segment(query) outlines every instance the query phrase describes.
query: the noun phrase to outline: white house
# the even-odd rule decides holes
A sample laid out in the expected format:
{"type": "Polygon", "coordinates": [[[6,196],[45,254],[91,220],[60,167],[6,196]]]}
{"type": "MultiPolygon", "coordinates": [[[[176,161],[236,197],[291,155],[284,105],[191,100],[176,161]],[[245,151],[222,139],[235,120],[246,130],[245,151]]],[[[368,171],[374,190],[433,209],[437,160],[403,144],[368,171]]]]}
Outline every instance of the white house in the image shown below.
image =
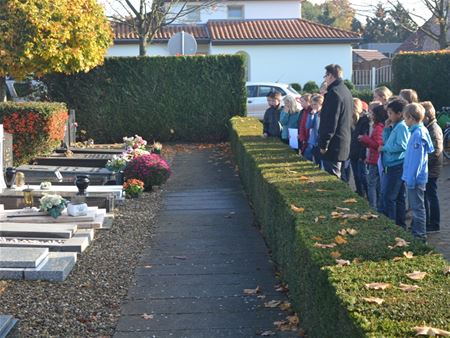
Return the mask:
{"type": "MultiPolygon", "coordinates": [[[[303,84],[312,79],[320,84],[323,79],[324,68],[327,64],[336,63],[343,66],[345,78],[351,78],[352,66],[352,44],[359,42],[359,34],[301,19],[301,0],[243,0],[237,1],[225,0],[212,7],[198,10],[183,18],[175,24],[164,27],[152,42],[147,51],[148,55],[170,56],[167,45],[171,36],[177,32],[184,31],[194,36],[198,45],[197,54],[211,55],[218,54],[244,54],[247,58],[247,80],[252,81],[265,81],[303,84]]],[[[114,25],[114,45],[108,50],[108,56],[138,56],[137,36],[125,25],[114,25]]],[[[192,2],[191,6],[196,6],[199,2],[192,2]]]]}

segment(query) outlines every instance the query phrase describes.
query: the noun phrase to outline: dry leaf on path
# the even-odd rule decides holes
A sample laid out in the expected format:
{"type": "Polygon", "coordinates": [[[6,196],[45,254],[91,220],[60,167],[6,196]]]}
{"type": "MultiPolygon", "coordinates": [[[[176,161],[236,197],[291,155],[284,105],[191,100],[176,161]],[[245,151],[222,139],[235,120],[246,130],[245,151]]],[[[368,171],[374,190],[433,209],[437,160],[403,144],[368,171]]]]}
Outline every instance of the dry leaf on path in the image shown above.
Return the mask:
{"type": "Polygon", "coordinates": [[[279,305],[279,308],[283,311],[287,311],[291,309],[291,303],[287,301],[285,301],[279,305]]]}
{"type": "Polygon", "coordinates": [[[344,211],[349,211],[352,209],[341,207],[337,207],[339,206],[335,207],[337,210],[344,211]]]}
{"type": "Polygon", "coordinates": [[[341,253],[340,252],[336,250],[337,251],[333,251],[330,253],[331,257],[335,258],[336,259],[340,257],[341,257],[341,253]]]}
{"type": "Polygon", "coordinates": [[[412,273],[406,274],[407,277],[413,280],[420,280],[424,279],[427,274],[426,272],[415,271],[412,273]]]}
{"type": "Polygon", "coordinates": [[[388,283],[368,283],[364,285],[367,289],[380,290],[384,290],[391,287],[392,285],[388,283]]]}
{"type": "Polygon", "coordinates": [[[360,216],[361,219],[366,220],[375,219],[379,218],[379,215],[368,213],[366,214],[364,214],[360,216]]]}
{"type": "Polygon", "coordinates": [[[336,260],[337,265],[342,266],[349,266],[351,264],[349,260],[337,259],[336,260]]]}
{"type": "Polygon", "coordinates": [[[340,245],[346,244],[347,242],[347,240],[343,237],[339,235],[335,237],[335,242],[340,245]]]}
{"type": "Polygon", "coordinates": [[[347,233],[346,229],[341,229],[343,230],[339,230],[338,233],[340,235],[345,236],[347,233]]]}
{"type": "Polygon", "coordinates": [[[314,245],[314,247],[319,248],[332,248],[336,247],[337,244],[335,243],[327,244],[323,244],[316,242],[314,245]]]}
{"type": "Polygon", "coordinates": [[[412,259],[414,255],[413,252],[409,251],[407,252],[403,252],[403,254],[406,258],[411,259],[412,259]]]}
{"type": "Polygon", "coordinates": [[[291,210],[297,213],[303,213],[305,209],[302,207],[298,207],[293,204],[291,204],[291,210]]]}
{"type": "Polygon", "coordinates": [[[441,329],[430,327],[425,326],[421,327],[414,327],[413,329],[416,333],[417,336],[421,335],[430,336],[435,336],[450,337],[450,332],[441,329]]]}
{"type": "Polygon", "coordinates": [[[343,214],[342,217],[344,219],[356,219],[360,217],[360,215],[356,213],[357,214],[343,214]]]}
{"type": "Polygon", "coordinates": [[[255,289],[244,289],[243,292],[244,294],[249,295],[255,295],[259,293],[261,293],[261,289],[258,285],[255,289]]]}
{"type": "Polygon", "coordinates": [[[396,243],[392,246],[388,246],[389,249],[393,249],[397,247],[405,247],[409,245],[410,243],[401,238],[397,237],[395,239],[396,243]]]}
{"type": "Polygon", "coordinates": [[[357,200],[354,198],[350,198],[352,199],[347,199],[342,202],[345,204],[350,204],[357,203],[357,200]]]}
{"type": "Polygon", "coordinates": [[[381,305],[384,301],[384,299],[375,297],[367,297],[369,298],[363,297],[362,299],[370,303],[375,303],[379,305],[381,305]]]}
{"type": "Polygon", "coordinates": [[[152,268],[152,266],[151,265],[147,265],[143,267],[146,269],[152,268]]]}
{"type": "Polygon", "coordinates": [[[276,333],[272,331],[268,330],[264,331],[260,333],[257,333],[257,335],[264,336],[274,336],[276,333]]]}
{"type": "Polygon", "coordinates": [[[144,313],[141,317],[146,320],[149,320],[154,318],[154,315],[151,315],[144,313]]]}
{"type": "Polygon", "coordinates": [[[306,176],[302,176],[298,179],[302,181],[306,181],[310,179],[310,178],[306,176]]]}
{"type": "Polygon", "coordinates": [[[291,315],[293,316],[288,316],[287,319],[289,323],[293,325],[298,326],[299,322],[299,317],[296,315],[291,315]]]}
{"type": "Polygon", "coordinates": [[[285,285],[281,284],[279,285],[275,285],[275,291],[280,292],[288,292],[289,290],[288,285],[285,285]]]}
{"type": "Polygon", "coordinates": [[[399,289],[402,291],[407,292],[411,292],[415,291],[420,288],[419,286],[415,285],[411,285],[400,283],[399,285],[399,289]]]}
{"type": "Polygon", "coordinates": [[[347,234],[352,235],[350,236],[354,236],[359,233],[358,232],[356,229],[351,228],[347,228],[346,230],[347,234]]]}
{"type": "Polygon", "coordinates": [[[273,308],[278,307],[281,303],[281,301],[276,300],[272,300],[268,302],[263,303],[265,304],[263,305],[267,308],[273,308]]]}

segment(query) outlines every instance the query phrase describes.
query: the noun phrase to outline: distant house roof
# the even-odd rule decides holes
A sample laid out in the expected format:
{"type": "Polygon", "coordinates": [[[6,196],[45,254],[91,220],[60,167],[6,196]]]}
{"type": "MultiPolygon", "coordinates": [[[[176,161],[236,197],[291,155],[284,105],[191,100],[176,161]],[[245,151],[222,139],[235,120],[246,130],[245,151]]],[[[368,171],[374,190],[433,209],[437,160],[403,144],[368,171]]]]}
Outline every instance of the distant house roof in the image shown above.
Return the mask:
{"type": "Polygon", "coordinates": [[[363,49],[353,49],[353,54],[357,56],[359,60],[357,61],[366,61],[379,60],[387,58],[386,56],[377,50],[363,49]]]}
{"type": "MultiPolygon", "coordinates": [[[[169,25],[162,28],[154,38],[154,42],[165,42],[174,34],[182,30],[193,35],[200,42],[210,42],[214,44],[264,44],[297,43],[351,43],[359,41],[360,37],[357,33],[301,19],[255,19],[251,20],[210,20],[205,24],[191,24],[169,25]]],[[[138,37],[128,25],[113,23],[114,37],[115,43],[136,43],[138,37]]]]}
{"type": "Polygon", "coordinates": [[[425,33],[421,30],[418,30],[417,32],[410,34],[408,38],[395,50],[395,54],[403,51],[420,51],[424,50],[424,43],[427,37],[425,33]]]}

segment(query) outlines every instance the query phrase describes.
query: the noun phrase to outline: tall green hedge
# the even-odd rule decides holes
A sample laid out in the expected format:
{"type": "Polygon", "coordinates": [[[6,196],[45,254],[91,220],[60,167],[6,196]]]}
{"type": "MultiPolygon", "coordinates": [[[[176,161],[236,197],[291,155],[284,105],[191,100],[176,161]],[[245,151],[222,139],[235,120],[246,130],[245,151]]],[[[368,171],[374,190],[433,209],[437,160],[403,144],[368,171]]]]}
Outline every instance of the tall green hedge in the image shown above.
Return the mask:
{"type": "Polygon", "coordinates": [[[260,122],[252,118],[235,117],[231,121],[231,140],[232,148],[239,166],[241,179],[254,209],[256,217],[284,280],[289,286],[289,297],[301,320],[302,327],[306,329],[308,337],[415,337],[414,326],[429,326],[450,331],[450,277],[443,272],[448,263],[427,246],[415,240],[401,228],[385,217],[374,212],[365,200],[350,190],[347,184],[320,170],[310,162],[301,159],[285,145],[275,138],[261,138],[262,127],[260,122]],[[369,290],[364,285],[375,282],[390,283],[391,287],[384,290],[369,290]],[[413,281],[405,275],[414,271],[426,272],[427,276],[422,281],[413,281]],[[399,289],[400,283],[417,285],[421,288],[414,292],[404,292],[399,289]],[[397,236],[411,243],[406,247],[388,248],[395,245],[397,236]],[[384,303],[380,305],[369,303],[363,299],[371,297],[383,298],[384,303]],[[350,266],[338,266],[336,258],[350,261],[350,266]],[[342,230],[348,228],[358,231],[352,235],[342,234],[342,230]],[[404,250],[413,252],[413,258],[406,258],[403,254],[404,250]],[[334,244],[334,248],[321,248],[321,244],[334,244]]]}
{"type": "Polygon", "coordinates": [[[66,102],[70,108],[75,109],[79,128],[87,130],[89,136],[97,142],[106,142],[121,141],[123,136],[138,134],[149,140],[172,141],[216,141],[226,139],[228,134],[227,122],[232,115],[244,115],[246,108],[246,97],[243,60],[241,56],[231,55],[216,56],[107,58],[104,65],[89,72],[68,76],[61,74],[52,74],[45,79],[49,89],[50,97],[54,100],[66,102]]]}
{"type": "Polygon", "coordinates": [[[417,90],[420,100],[428,100],[432,102],[437,110],[444,106],[450,106],[450,51],[434,51],[432,52],[402,53],[395,56],[392,64],[394,92],[398,92],[402,89],[407,88],[411,88],[417,90]]]}

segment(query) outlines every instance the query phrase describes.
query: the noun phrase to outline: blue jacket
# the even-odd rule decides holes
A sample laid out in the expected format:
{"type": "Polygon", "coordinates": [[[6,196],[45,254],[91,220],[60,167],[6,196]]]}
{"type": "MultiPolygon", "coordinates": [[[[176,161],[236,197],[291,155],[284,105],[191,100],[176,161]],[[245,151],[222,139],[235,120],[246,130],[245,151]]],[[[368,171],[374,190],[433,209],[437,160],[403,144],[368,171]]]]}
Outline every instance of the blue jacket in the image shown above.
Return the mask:
{"type": "Polygon", "coordinates": [[[316,112],[315,114],[309,114],[306,124],[306,128],[310,129],[308,144],[312,145],[317,146],[318,138],[318,132],[320,124],[320,112],[316,112]]]}
{"type": "Polygon", "coordinates": [[[383,167],[392,167],[403,163],[408,142],[410,135],[408,128],[405,122],[402,120],[394,125],[393,127],[384,128],[383,133],[383,145],[381,154],[383,167]]]}
{"type": "Polygon", "coordinates": [[[289,137],[289,128],[298,129],[299,112],[297,112],[293,114],[289,114],[289,113],[282,110],[280,114],[280,124],[282,125],[281,138],[287,140],[289,137]]]}
{"type": "Polygon", "coordinates": [[[428,153],[434,152],[434,149],[432,141],[428,131],[422,123],[413,125],[410,129],[411,135],[408,144],[404,160],[402,180],[406,183],[407,187],[412,189],[419,185],[425,185],[428,180],[428,153]]]}

